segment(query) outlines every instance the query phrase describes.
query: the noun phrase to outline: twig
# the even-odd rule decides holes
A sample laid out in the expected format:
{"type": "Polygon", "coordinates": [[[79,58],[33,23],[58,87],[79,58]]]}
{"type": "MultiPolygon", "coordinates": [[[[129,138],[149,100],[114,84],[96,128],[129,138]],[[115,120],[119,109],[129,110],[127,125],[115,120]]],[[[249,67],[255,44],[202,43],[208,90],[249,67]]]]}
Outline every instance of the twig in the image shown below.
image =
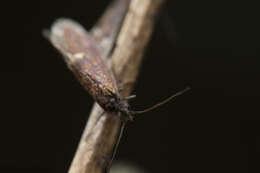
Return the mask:
{"type": "Polygon", "coordinates": [[[97,42],[97,44],[101,49],[101,53],[105,56],[103,57],[107,57],[110,51],[111,51],[121,27],[122,22],[124,18],[129,6],[130,0],[113,0],[106,10],[102,16],[91,30],[90,32],[97,42]]]}
{"type": "Polygon", "coordinates": [[[117,76],[116,77],[118,81],[126,85],[123,91],[123,96],[129,95],[134,82],[137,76],[145,48],[146,47],[153,29],[153,25],[155,21],[156,14],[158,13],[159,8],[164,0],[132,0],[130,6],[130,7],[125,20],[116,45],[117,45],[112,56],[112,66],[113,70],[117,76]]]}

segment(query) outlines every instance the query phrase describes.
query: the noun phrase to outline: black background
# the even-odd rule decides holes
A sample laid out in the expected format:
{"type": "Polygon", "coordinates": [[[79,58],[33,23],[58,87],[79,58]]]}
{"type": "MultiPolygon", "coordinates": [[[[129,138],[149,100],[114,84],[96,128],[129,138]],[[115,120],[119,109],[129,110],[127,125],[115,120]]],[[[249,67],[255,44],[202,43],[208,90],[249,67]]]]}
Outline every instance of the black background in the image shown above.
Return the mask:
{"type": "MultiPolygon", "coordinates": [[[[134,92],[138,96],[132,103],[133,108],[140,110],[147,107],[188,86],[192,87],[191,91],[162,107],[144,115],[128,125],[120,145],[116,159],[136,164],[149,172],[186,172],[190,171],[209,172],[260,172],[260,113],[259,109],[260,87],[259,30],[259,11],[256,4],[251,3],[229,2],[223,0],[203,1],[175,1],[168,1],[163,11],[168,13],[168,21],[164,14],[158,18],[153,36],[145,54],[142,68],[134,92]]],[[[16,26],[15,30],[22,30],[22,39],[18,39],[6,32],[1,35],[9,40],[7,48],[2,47],[2,51],[7,54],[1,58],[1,76],[0,96],[1,100],[0,153],[0,172],[66,172],[72,159],[93,102],[92,98],[86,93],[65,65],[60,55],[41,35],[42,29],[49,27],[54,20],[60,17],[68,17],[74,19],[90,30],[109,2],[105,1],[86,1],[39,1],[23,4],[14,4],[20,11],[11,8],[3,17],[16,26]],[[22,47],[22,52],[12,46],[22,47]],[[23,40],[19,45],[17,40],[23,40]]],[[[13,28],[7,24],[6,29],[13,28]]]]}

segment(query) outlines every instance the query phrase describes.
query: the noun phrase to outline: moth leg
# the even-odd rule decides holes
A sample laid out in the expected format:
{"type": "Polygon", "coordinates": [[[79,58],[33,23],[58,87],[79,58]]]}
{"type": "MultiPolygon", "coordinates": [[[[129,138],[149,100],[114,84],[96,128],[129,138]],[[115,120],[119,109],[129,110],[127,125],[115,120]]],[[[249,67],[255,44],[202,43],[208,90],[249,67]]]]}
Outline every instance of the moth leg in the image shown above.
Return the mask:
{"type": "Polygon", "coordinates": [[[126,100],[130,100],[137,97],[135,96],[137,95],[132,95],[128,96],[122,99],[126,100]]]}

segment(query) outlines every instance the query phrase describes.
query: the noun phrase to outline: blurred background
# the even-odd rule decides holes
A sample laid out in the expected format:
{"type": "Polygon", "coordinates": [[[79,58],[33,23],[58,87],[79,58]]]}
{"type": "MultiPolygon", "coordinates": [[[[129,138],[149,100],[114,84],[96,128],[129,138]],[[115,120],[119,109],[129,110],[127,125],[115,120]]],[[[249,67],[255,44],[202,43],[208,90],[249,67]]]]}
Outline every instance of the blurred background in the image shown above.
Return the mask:
{"type": "MultiPolygon", "coordinates": [[[[204,1],[194,1],[168,0],[155,26],[154,32],[146,52],[141,71],[133,92],[138,97],[130,103],[135,110],[141,110],[162,100],[184,88],[189,85],[192,90],[161,107],[138,118],[134,122],[129,123],[121,141],[115,160],[132,165],[150,173],[163,172],[167,173],[196,171],[203,172],[260,172],[260,112],[259,107],[260,89],[259,29],[259,10],[256,4],[243,3],[220,0],[204,1]]],[[[0,73],[1,82],[0,89],[1,110],[0,145],[0,173],[22,172],[31,173],[53,172],[62,173],[68,170],[93,103],[93,99],[87,94],[67,68],[60,55],[41,34],[43,28],[49,28],[54,20],[60,17],[72,18],[80,23],[87,29],[91,28],[110,2],[105,0],[93,1],[38,1],[14,4],[20,11],[11,8],[4,17],[15,16],[14,20],[8,20],[15,25],[17,30],[23,30],[22,39],[2,33],[12,43],[10,47],[1,49],[9,56],[2,57],[0,73]],[[22,47],[22,51],[15,49],[12,45],[22,47]],[[21,44],[17,44],[16,40],[22,40],[21,44]],[[17,52],[19,56],[10,56],[17,52]]],[[[10,29],[8,24],[5,28],[10,29]]]]}

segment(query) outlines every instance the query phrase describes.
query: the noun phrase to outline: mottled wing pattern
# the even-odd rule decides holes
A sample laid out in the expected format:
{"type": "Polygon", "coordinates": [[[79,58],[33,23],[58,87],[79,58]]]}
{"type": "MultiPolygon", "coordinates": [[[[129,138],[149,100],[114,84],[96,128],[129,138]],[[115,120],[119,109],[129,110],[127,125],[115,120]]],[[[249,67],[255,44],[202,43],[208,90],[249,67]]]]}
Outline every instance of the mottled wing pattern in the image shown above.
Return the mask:
{"type": "Polygon", "coordinates": [[[109,97],[106,97],[118,93],[118,89],[116,83],[116,81],[111,71],[108,67],[104,59],[99,52],[97,47],[93,44],[94,40],[80,25],[68,19],[59,19],[54,23],[48,36],[53,45],[63,54],[66,61],[69,65],[69,67],[75,74],[83,85],[87,90],[102,107],[107,102],[109,97]]]}

